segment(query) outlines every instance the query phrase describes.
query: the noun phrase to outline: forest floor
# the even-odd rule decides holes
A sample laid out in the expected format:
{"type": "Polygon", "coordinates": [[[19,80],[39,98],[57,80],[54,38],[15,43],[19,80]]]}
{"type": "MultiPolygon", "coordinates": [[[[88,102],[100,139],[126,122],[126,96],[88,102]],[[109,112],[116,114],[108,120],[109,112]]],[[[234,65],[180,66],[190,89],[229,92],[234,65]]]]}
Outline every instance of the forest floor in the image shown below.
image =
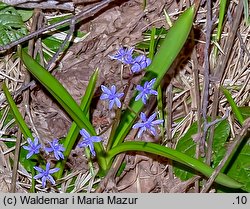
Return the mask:
{"type": "MultiPolygon", "coordinates": [[[[209,20],[206,1],[201,3],[193,23],[193,27],[186,44],[162,83],[163,101],[166,122],[165,122],[163,135],[154,137],[149,134],[144,134],[141,140],[156,143],[175,148],[178,141],[189,129],[194,122],[201,120],[202,114],[209,116],[227,117],[230,127],[230,134],[227,141],[233,140],[241,131],[241,126],[236,122],[229,103],[218,87],[222,85],[228,89],[237,105],[248,107],[250,103],[250,41],[250,28],[245,22],[243,10],[238,11],[239,1],[229,1],[223,23],[220,41],[215,40],[219,18],[220,0],[212,2],[211,11],[211,20],[209,20]],[[209,75],[208,96],[204,95],[204,85],[208,71],[209,75]],[[235,25],[235,21],[240,14],[240,22],[235,25]],[[207,106],[204,110],[204,97],[206,97],[207,106]],[[232,39],[232,30],[237,31],[232,39]],[[213,104],[218,100],[218,106],[213,104]]],[[[166,15],[173,24],[187,7],[193,4],[193,1],[157,0],[114,0],[112,3],[78,23],[76,29],[87,35],[81,40],[76,39],[50,68],[51,72],[79,104],[87,86],[90,77],[96,68],[100,70],[96,90],[91,106],[91,122],[98,133],[106,132],[102,135],[105,144],[110,132],[110,126],[115,116],[114,110],[109,110],[107,101],[100,100],[101,90],[100,85],[110,86],[115,83],[118,89],[131,82],[134,86],[142,79],[143,74],[136,75],[131,81],[129,77],[129,70],[125,65],[122,69],[121,63],[111,59],[110,56],[115,54],[120,47],[135,47],[135,52],[147,55],[147,52],[136,46],[146,40],[145,32],[153,28],[164,28],[168,30],[170,26],[166,19],[166,15]]],[[[109,181],[103,191],[108,192],[146,193],[199,192],[193,184],[198,180],[197,176],[184,181],[175,175],[172,162],[165,158],[140,152],[131,152],[126,154],[123,161],[126,166],[120,175],[109,181]]],[[[72,120],[44,88],[36,82],[31,85],[28,91],[23,91],[15,97],[18,106],[25,116],[25,120],[32,130],[44,144],[56,138],[63,139],[67,134],[72,120]]],[[[72,192],[95,192],[103,178],[90,177],[88,163],[83,151],[75,145],[69,156],[61,183],[60,192],[68,192],[67,188],[75,181],[72,192]]],[[[20,136],[17,124],[12,120],[11,124],[3,125],[9,108],[1,91],[1,132],[0,146],[1,150],[0,159],[0,191],[6,192],[10,191],[12,179],[12,163],[15,156],[13,151],[6,144],[6,138],[14,140],[20,136]]],[[[7,79],[7,85],[11,92],[16,92],[32,80],[27,73],[20,60],[15,57],[15,49],[1,54],[0,66],[1,70],[0,81],[7,79]]],[[[40,27],[44,27],[50,18],[72,12],[61,10],[36,9],[32,18],[26,22],[27,26],[31,31],[32,23],[42,21],[40,27]],[[35,20],[36,16],[41,17],[35,20]]],[[[24,168],[18,168],[16,192],[28,192],[31,184],[30,178],[24,168]]],[[[75,13],[93,8],[100,1],[73,1],[75,5],[75,13]]],[[[157,109],[156,100],[144,108],[150,113],[157,109]]],[[[37,38],[33,44],[33,51],[39,52],[42,47],[37,38]]],[[[136,140],[136,130],[132,130],[125,140],[136,140]]],[[[53,156],[49,156],[47,160],[54,164],[53,156]]],[[[210,192],[217,192],[211,187],[210,192]]],[[[194,140],[199,136],[192,136],[194,140]]]]}

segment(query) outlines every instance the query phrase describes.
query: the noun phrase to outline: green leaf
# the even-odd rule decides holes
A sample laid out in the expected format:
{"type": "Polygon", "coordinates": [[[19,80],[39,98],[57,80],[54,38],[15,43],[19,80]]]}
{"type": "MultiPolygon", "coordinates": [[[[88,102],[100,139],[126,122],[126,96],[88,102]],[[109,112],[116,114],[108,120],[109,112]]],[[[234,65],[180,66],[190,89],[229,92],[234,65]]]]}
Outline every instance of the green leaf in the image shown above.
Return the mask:
{"type": "Polygon", "coordinates": [[[230,133],[230,126],[228,121],[226,120],[224,120],[217,124],[216,125],[214,134],[213,145],[213,153],[212,158],[213,164],[213,168],[215,168],[223,158],[226,152],[226,141],[228,140],[230,133]]]}
{"type": "MultiPolygon", "coordinates": [[[[73,122],[70,128],[63,144],[64,144],[65,149],[64,154],[64,159],[61,163],[61,161],[58,162],[56,167],[59,167],[60,169],[57,173],[57,178],[61,178],[61,177],[63,173],[65,164],[76,141],[79,134],[80,129],[75,122],[73,122]]],[[[94,72],[90,79],[84,95],[81,102],[80,107],[84,114],[85,115],[87,115],[89,110],[92,99],[93,98],[94,92],[95,87],[98,76],[99,71],[98,69],[94,71],[94,72]]]]}
{"type": "Polygon", "coordinates": [[[15,119],[19,126],[25,138],[29,138],[33,139],[32,134],[30,130],[26,124],[14,101],[12,98],[10,92],[4,82],[2,88],[6,97],[6,99],[15,118],[15,119]]]}
{"type": "Polygon", "coordinates": [[[240,124],[242,125],[244,121],[244,120],[243,116],[242,116],[240,111],[232,97],[230,93],[227,89],[222,86],[219,87],[221,88],[229,103],[232,108],[232,110],[240,124]]]}
{"type": "MultiPolygon", "coordinates": [[[[19,55],[21,59],[31,74],[44,86],[59,103],[63,108],[71,117],[80,129],[84,128],[92,135],[97,135],[94,128],[86,116],[76,102],[69,93],[62,85],[58,80],[39,64],[23,50],[19,50],[19,55]]],[[[104,157],[105,156],[104,149],[101,143],[95,143],[95,149],[97,158],[101,169],[106,170],[106,161],[104,157]]]]}
{"type": "MultiPolygon", "coordinates": [[[[213,152],[212,159],[213,163],[213,167],[214,169],[223,158],[226,152],[226,149],[225,144],[229,136],[230,132],[230,126],[227,120],[224,120],[216,124],[214,135],[213,146],[213,152]]],[[[197,122],[194,122],[183,137],[178,141],[176,148],[176,150],[181,152],[191,157],[195,158],[196,143],[194,142],[193,137],[197,133],[198,129],[197,122]]],[[[174,172],[176,176],[180,178],[182,180],[187,180],[193,176],[193,172],[184,168],[177,164],[176,164],[174,168],[174,172]]],[[[199,161],[204,161],[204,159],[200,157],[199,161]]]]}
{"type": "MultiPolygon", "coordinates": [[[[128,142],[124,142],[110,150],[107,154],[107,160],[110,161],[115,156],[120,153],[130,151],[140,151],[150,153],[168,158],[175,161],[180,163],[201,173],[207,177],[210,177],[214,170],[206,164],[185,154],[173,149],[157,144],[148,142],[136,141],[130,142],[132,141],[128,142]]],[[[225,174],[219,173],[219,174],[215,180],[215,182],[224,186],[231,188],[241,188],[243,185],[239,183],[225,174]]]]}
{"type": "MultiPolygon", "coordinates": [[[[153,30],[151,29],[143,33],[144,39],[144,40],[136,45],[136,48],[143,50],[147,50],[147,52],[150,48],[150,44],[151,44],[152,37],[151,35],[153,30]]],[[[163,28],[155,28],[155,35],[154,39],[155,43],[155,48],[156,48],[160,47],[166,36],[167,32],[167,30],[166,29],[162,27],[163,28]]]]}
{"type": "MultiPolygon", "coordinates": [[[[153,89],[157,89],[162,79],[175,59],[185,43],[191,29],[193,21],[194,15],[194,7],[191,7],[185,11],[178,19],[173,26],[168,32],[160,48],[154,57],[151,64],[147,69],[147,72],[145,76],[142,81],[143,84],[146,80],[150,80],[153,78],[157,78],[153,89]]],[[[142,102],[140,101],[135,102],[134,99],[135,95],[132,99],[130,103],[130,107],[122,114],[120,123],[116,131],[116,133],[112,140],[113,147],[114,147],[121,143],[124,139],[131,129],[133,124],[136,120],[137,116],[144,106],[142,102]],[[132,109],[133,111],[129,110],[132,109]]]]}
{"type": "MultiPolygon", "coordinates": [[[[31,132],[24,120],[15,103],[11,96],[11,95],[5,83],[4,82],[2,87],[7,101],[14,116],[16,122],[21,130],[21,131],[26,139],[29,138],[33,140],[33,137],[31,132]]],[[[33,166],[35,166],[35,162],[33,160],[36,158],[34,157],[31,159],[26,159],[26,154],[27,156],[28,151],[23,149],[20,149],[20,161],[27,171],[31,172],[33,170],[33,166]]]]}
{"type": "Polygon", "coordinates": [[[25,22],[29,20],[33,15],[34,10],[32,9],[19,9],[21,8],[17,9],[18,14],[21,16],[23,22],[25,22]]]}
{"type": "Polygon", "coordinates": [[[21,51],[20,52],[20,57],[23,62],[31,74],[48,90],[61,105],[66,111],[73,119],[78,125],[81,128],[85,128],[90,134],[94,135],[95,131],[93,127],[76,102],[68,92],[57,79],[53,76],[33,59],[23,50],[21,51]]]}
{"type": "Polygon", "coordinates": [[[27,34],[27,30],[22,18],[18,12],[12,7],[1,3],[0,8],[0,45],[5,45],[22,37],[26,35],[27,34]]]}
{"type": "Polygon", "coordinates": [[[239,150],[235,153],[234,158],[230,163],[231,165],[227,172],[227,175],[233,178],[237,181],[245,185],[244,186],[243,190],[244,189],[248,192],[250,192],[250,138],[247,140],[246,138],[246,143],[243,144],[239,150]]]}
{"type": "MultiPolygon", "coordinates": [[[[196,134],[197,134],[198,129],[197,122],[194,122],[190,127],[183,137],[180,138],[176,146],[176,150],[181,152],[193,158],[195,158],[196,143],[194,141],[192,137],[196,134]]],[[[193,171],[192,174],[190,170],[190,172],[181,167],[181,165],[174,163],[174,172],[177,177],[184,181],[184,180],[188,180],[189,178],[193,177],[193,171]]],[[[203,161],[202,159],[201,161],[203,161]]]]}
{"type": "Polygon", "coordinates": [[[250,117],[250,107],[248,106],[241,106],[243,107],[238,107],[239,110],[244,120],[245,120],[250,117]]]}
{"type": "MultiPolygon", "coordinates": [[[[219,19],[218,24],[217,31],[215,39],[216,42],[219,42],[220,41],[223,27],[223,24],[226,12],[226,8],[228,3],[228,0],[220,0],[220,4],[218,5],[220,5],[219,14],[219,19]]],[[[213,53],[214,58],[217,58],[218,50],[218,46],[217,48],[215,44],[215,47],[213,53]]]]}
{"type": "Polygon", "coordinates": [[[249,3],[248,4],[249,0],[243,0],[244,12],[244,16],[246,24],[247,25],[249,25],[250,21],[249,10],[249,5],[248,7],[249,3]]]}

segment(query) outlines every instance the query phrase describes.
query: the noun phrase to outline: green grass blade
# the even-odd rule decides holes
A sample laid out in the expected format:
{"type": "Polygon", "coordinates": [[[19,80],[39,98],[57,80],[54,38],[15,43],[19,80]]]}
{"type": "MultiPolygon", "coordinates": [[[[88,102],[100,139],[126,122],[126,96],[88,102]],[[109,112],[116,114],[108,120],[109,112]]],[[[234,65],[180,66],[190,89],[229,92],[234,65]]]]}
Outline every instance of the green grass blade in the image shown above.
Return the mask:
{"type": "Polygon", "coordinates": [[[31,132],[29,128],[26,124],[26,123],[22,117],[22,116],[17,107],[6,85],[4,82],[2,87],[7,101],[10,106],[11,111],[12,111],[16,121],[23,134],[25,138],[29,138],[33,139],[32,133],[31,132]]]}
{"type": "MultiPolygon", "coordinates": [[[[211,176],[214,170],[206,164],[198,160],[180,152],[170,148],[162,146],[158,144],[147,142],[138,141],[134,141],[132,142],[124,142],[110,150],[107,154],[108,158],[108,161],[111,161],[114,156],[123,152],[130,151],[141,151],[150,153],[162,156],[178,162],[183,164],[198,171],[207,177],[211,176]]],[[[238,182],[224,174],[220,173],[215,180],[215,182],[224,186],[232,188],[242,188],[243,184],[238,183],[238,182]]]]}
{"type": "Polygon", "coordinates": [[[229,91],[223,87],[222,86],[220,87],[223,92],[229,103],[232,108],[232,110],[240,124],[243,125],[244,121],[244,119],[239,109],[233,99],[229,91]]]}
{"type": "Polygon", "coordinates": [[[156,29],[154,26],[151,31],[150,43],[149,48],[149,53],[148,57],[152,60],[154,56],[155,52],[155,41],[156,29]]]}
{"type": "MultiPolygon", "coordinates": [[[[142,81],[143,84],[146,80],[150,80],[153,78],[157,78],[153,89],[157,89],[162,79],[175,59],[185,43],[191,29],[193,21],[194,15],[194,7],[191,7],[185,11],[178,19],[173,26],[168,32],[159,50],[154,57],[151,64],[147,69],[147,72],[145,76],[142,81]]],[[[128,109],[123,113],[122,117],[120,124],[117,129],[115,137],[113,139],[113,147],[114,147],[121,143],[124,139],[130,130],[133,124],[136,119],[136,114],[134,113],[139,113],[144,106],[142,102],[140,101],[135,102],[133,97],[130,104],[130,108],[134,111],[132,112],[128,109]]]]}
{"type": "MultiPolygon", "coordinates": [[[[228,0],[220,0],[219,18],[218,27],[217,26],[217,31],[215,39],[215,42],[219,42],[221,37],[223,25],[224,19],[226,15],[226,8],[228,0]]],[[[216,58],[218,53],[218,49],[216,46],[213,53],[215,59],[216,58]]]]}
{"type": "Polygon", "coordinates": [[[244,14],[246,25],[249,25],[250,21],[249,12],[249,0],[243,0],[244,10],[244,14]]]}
{"type": "Polygon", "coordinates": [[[161,131],[161,134],[160,135],[162,140],[164,139],[165,127],[164,129],[165,125],[164,114],[163,99],[163,94],[160,84],[157,89],[158,94],[157,97],[157,107],[159,114],[158,113],[159,117],[158,119],[160,119],[164,121],[162,125],[161,123],[159,126],[161,131]]]}
{"type": "MultiPolygon", "coordinates": [[[[33,137],[31,132],[29,128],[24,120],[15,103],[5,83],[4,82],[2,88],[6,97],[6,99],[10,107],[10,109],[13,113],[15,120],[19,127],[23,135],[26,139],[29,138],[33,140],[33,137]]],[[[20,148],[19,159],[20,162],[28,172],[32,172],[32,176],[34,173],[34,167],[36,163],[35,161],[37,160],[37,156],[33,155],[32,158],[28,159],[26,159],[26,154],[27,156],[28,151],[20,148]]],[[[33,183],[31,187],[32,191],[36,190],[33,183]]]]}
{"type": "MultiPolygon", "coordinates": [[[[64,160],[58,162],[56,167],[59,167],[60,169],[57,173],[57,178],[61,178],[61,177],[63,173],[65,164],[70,153],[76,141],[79,134],[80,129],[75,122],[73,122],[69,130],[65,140],[64,143],[65,150],[64,153],[64,160]]],[[[84,114],[87,115],[88,112],[90,107],[90,104],[92,100],[94,94],[94,90],[96,85],[96,83],[98,76],[99,71],[98,69],[94,71],[94,72],[90,79],[84,95],[81,102],[80,107],[84,114]]]]}

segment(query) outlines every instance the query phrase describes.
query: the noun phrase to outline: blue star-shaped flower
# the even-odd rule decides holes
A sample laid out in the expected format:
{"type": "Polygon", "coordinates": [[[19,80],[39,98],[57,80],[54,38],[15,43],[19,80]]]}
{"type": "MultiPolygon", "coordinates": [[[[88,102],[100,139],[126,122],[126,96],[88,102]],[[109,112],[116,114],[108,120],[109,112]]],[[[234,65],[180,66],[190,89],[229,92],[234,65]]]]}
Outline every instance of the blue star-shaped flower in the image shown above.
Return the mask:
{"type": "Polygon", "coordinates": [[[148,82],[148,81],[145,82],[143,88],[141,85],[137,85],[136,89],[141,92],[136,96],[135,101],[139,101],[137,100],[142,99],[142,101],[145,105],[146,104],[146,100],[147,100],[150,94],[156,95],[158,94],[157,91],[153,90],[152,88],[156,80],[156,78],[152,79],[152,80],[148,82]]]}
{"type": "Polygon", "coordinates": [[[122,47],[122,48],[119,49],[115,55],[108,56],[112,59],[118,60],[119,61],[125,64],[132,64],[134,60],[132,56],[132,55],[134,48],[131,48],[127,49],[122,47]]]}
{"type": "Polygon", "coordinates": [[[50,164],[49,161],[46,165],[46,169],[44,170],[41,168],[36,166],[33,168],[39,172],[40,173],[36,175],[35,174],[34,179],[40,179],[41,177],[42,181],[42,185],[45,189],[46,183],[47,178],[52,184],[55,184],[55,181],[51,175],[52,174],[58,171],[59,170],[61,169],[58,168],[50,169],[50,164]]]}
{"type": "Polygon", "coordinates": [[[24,149],[29,151],[30,152],[26,155],[26,159],[30,158],[32,155],[37,154],[38,154],[41,147],[41,146],[38,141],[38,139],[36,136],[34,139],[34,143],[30,138],[27,138],[27,143],[28,141],[29,146],[23,146],[24,149]]]}
{"type": "Polygon", "coordinates": [[[91,153],[94,157],[96,154],[94,148],[94,147],[93,143],[96,142],[100,142],[102,140],[101,137],[95,136],[90,136],[90,135],[85,129],[81,129],[80,132],[81,136],[82,134],[83,139],[79,144],[78,146],[81,148],[82,147],[89,147],[91,153]]]}
{"type": "Polygon", "coordinates": [[[151,63],[151,59],[148,58],[144,55],[139,55],[139,56],[135,58],[132,64],[131,70],[133,73],[137,73],[139,72],[150,65],[151,63]]]}
{"type": "Polygon", "coordinates": [[[141,112],[140,117],[140,118],[142,121],[143,122],[139,122],[135,124],[134,124],[132,128],[135,129],[140,128],[140,129],[137,136],[139,137],[137,138],[140,138],[143,132],[147,130],[149,130],[155,137],[156,135],[157,134],[154,126],[157,125],[158,125],[164,122],[164,120],[155,120],[154,122],[155,116],[156,118],[157,113],[152,114],[147,120],[147,118],[145,113],[141,112]]]}
{"type": "Polygon", "coordinates": [[[121,104],[120,99],[124,94],[125,93],[117,93],[116,90],[116,86],[114,85],[111,86],[111,89],[108,89],[106,86],[102,85],[101,84],[101,88],[103,92],[100,98],[102,100],[109,100],[109,109],[113,109],[112,108],[115,103],[117,107],[120,108],[121,108],[121,104]]]}
{"type": "Polygon", "coordinates": [[[51,142],[48,142],[50,146],[51,147],[45,147],[45,151],[50,152],[54,152],[54,155],[57,160],[64,159],[64,156],[62,152],[66,150],[65,149],[61,144],[60,145],[57,139],[55,139],[51,142]]]}

